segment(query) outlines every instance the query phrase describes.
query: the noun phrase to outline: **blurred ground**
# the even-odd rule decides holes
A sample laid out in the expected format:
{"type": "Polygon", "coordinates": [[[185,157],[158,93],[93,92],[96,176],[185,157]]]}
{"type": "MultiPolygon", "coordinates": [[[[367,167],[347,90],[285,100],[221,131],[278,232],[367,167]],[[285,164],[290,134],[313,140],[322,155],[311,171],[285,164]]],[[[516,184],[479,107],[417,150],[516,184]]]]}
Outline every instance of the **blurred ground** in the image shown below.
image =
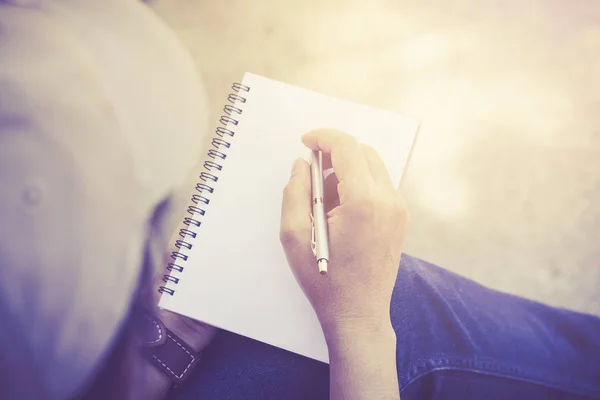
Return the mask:
{"type": "Polygon", "coordinates": [[[556,0],[512,1],[438,0],[367,0],[242,1],[156,0],[151,6],[176,30],[190,50],[205,81],[212,106],[212,121],[216,121],[231,85],[249,71],[333,95],[413,116],[423,123],[402,190],[412,211],[412,226],[405,251],[495,288],[565,307],[600,315],[600,298],[596,292],[600,281],[600,64],[600,3],[594,0],[567,2],[556,0]]]}

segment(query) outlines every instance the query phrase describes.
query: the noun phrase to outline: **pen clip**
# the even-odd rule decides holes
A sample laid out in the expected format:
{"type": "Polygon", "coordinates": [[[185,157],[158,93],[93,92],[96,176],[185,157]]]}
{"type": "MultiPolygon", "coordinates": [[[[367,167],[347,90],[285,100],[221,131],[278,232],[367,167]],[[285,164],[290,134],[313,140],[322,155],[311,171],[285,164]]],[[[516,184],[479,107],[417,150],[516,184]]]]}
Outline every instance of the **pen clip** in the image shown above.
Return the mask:
{"type": "Polygon", "coordinates": [[[315,227],[313,214],[311,212],[310,216],[311,220],[311,249],[313,253],[314,257],[316,257],[317,256],[316,249],[315,227]]]}

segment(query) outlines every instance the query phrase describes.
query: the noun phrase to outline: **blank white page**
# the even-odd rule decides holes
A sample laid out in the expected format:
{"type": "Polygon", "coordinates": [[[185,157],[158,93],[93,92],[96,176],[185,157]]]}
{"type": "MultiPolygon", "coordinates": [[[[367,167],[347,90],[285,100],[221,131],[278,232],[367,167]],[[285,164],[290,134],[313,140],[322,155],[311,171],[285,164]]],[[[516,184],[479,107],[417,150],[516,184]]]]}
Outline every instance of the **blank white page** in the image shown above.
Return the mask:
{"type": "Polygon", "coordinates": [[[236,126],[229,126],[235,133],[223,164],[223,170],[216,173],[219,177],[205,215],[194,217],[202,221],[201,227],[190,227],[198,236],[185,239],[193,244],[193,249],[180,251],[189,253],[188,260],[180,263],[185,270],[171,273],[181,281],[168,284],[176,293],[162,296],[159,306],[227,330],[327,363],[328,354],[324,337],[313,310],[297,283],[287,263],[279,238],[280,215],[283,189],[289,178],[292,162],[298,157],[309,159],[310,151],[301,144],[301,135],[317,128],[332,128],[354,135],[359,142],[369,144],[377,150],[387,166],[394,183],[399,184],[415,138],[418,126],[416,121],[390,112],[360,105],[282,83],[246,72],[242,84],[250,87],[250,91],[239,93],[248,100],[237,104],[243,111],[236,126]]]}

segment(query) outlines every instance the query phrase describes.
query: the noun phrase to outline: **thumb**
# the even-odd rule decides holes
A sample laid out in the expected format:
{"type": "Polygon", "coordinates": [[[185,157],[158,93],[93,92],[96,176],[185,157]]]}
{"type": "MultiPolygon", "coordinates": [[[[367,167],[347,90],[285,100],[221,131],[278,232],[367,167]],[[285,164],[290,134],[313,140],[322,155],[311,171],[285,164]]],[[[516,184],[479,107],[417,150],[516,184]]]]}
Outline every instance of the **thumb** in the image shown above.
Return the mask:
{"type": "Polygon", "coordinates": [[[299,158],[294,162],[290,178],[284,190],[283,196],[281,217],[280,238],[285,248],[288,245],[299,244],[299,241],[310,243],[311,223],[310,217],[311,209],[311,199],[310,169],[306,160],[299,158]]]}

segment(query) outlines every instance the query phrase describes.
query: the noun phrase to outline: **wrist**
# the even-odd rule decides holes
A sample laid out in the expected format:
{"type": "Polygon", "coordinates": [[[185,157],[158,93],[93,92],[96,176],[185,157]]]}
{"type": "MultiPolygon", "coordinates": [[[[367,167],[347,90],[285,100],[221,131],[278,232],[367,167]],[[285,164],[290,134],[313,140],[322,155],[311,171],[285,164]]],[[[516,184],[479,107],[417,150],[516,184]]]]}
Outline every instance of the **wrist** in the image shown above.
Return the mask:
{"type": "Polygon", "coordinates": [[[348,399],[399,399],[399,390],[396,359],[397,351],[396,335],[388,317],[388,322],[384,323],[375,321],[363,322],[351,325],[344,325],[327,333],[327,340],[329,356],[331,385],[330,390],[331,398],[348,399]]]}
{"type": "Polygon", "coordinates": [[[337,321],[323,326],[324,335],[330,352],[346,348],[348,346],[353,346],[359,343],[373,344],[374,343],[386,346],[391,345],[396,343],[396,335],[388,315],[387,317],[381,318],[372,318],[366,319],[337,321]]]}

